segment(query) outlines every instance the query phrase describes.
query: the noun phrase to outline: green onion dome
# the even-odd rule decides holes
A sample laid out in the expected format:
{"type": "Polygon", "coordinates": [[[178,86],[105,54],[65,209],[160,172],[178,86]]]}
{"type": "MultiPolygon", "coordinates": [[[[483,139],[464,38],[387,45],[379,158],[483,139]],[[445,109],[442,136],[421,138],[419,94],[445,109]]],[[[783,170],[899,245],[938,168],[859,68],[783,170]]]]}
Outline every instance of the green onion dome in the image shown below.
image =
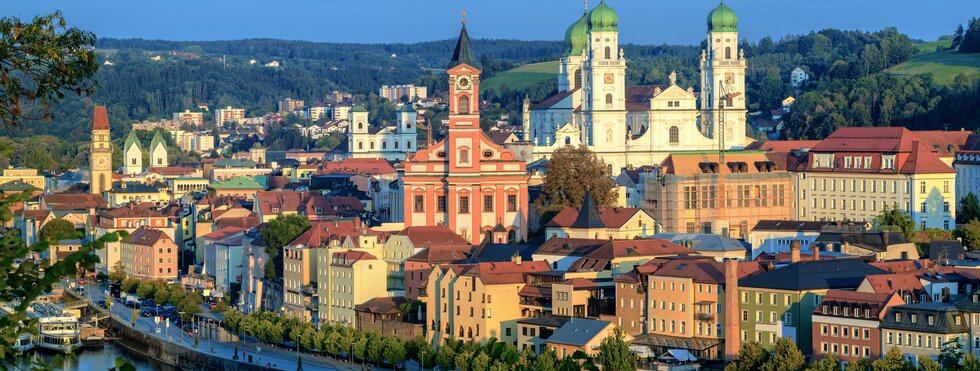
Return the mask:
{"type": "Polygon", "coordinates": [[[588,24],[587,13],[584,13],[576,22],[569,26],[565,34],[565,43],[564,56],[581,55],[582,51],[588,49],[588,24]]]}
{"type": "Polygon", "coordinates": [[[592,9],[589,15],[589,30],[593,32],[616,32],[618,28],[618,16],[614,10],[605,4],[604,0],[602,0],[599,5],[592,9]]]}
{"type": "Polygon", "coordinates": [[[715,9],[710,12],[707,18],[707,24],[709,32],[737,32],[738,17],[732,9],[726,6],[723,0],[715,9]]]}

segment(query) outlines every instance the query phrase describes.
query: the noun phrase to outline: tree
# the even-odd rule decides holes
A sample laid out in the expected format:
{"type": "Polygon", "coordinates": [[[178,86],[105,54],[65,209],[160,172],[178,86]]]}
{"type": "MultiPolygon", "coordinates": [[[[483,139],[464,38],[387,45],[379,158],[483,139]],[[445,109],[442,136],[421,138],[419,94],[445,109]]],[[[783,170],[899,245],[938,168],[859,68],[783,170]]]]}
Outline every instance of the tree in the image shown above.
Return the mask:
{"type": "Polygon", "coordinates": [[[445,370],[451,370],[455,368],[456,364],[455,365],[456,354],[455,349],[451,346],[443,346],[439,351],[435,361],[439,368],[445,370]]]}
{"type": "Polygon", "coordinates": [[[771,354],[762,347],[760,343],[756,342],[743,342],[740,348],[737,362],[731,363],[725,367],[726,371],[755,371],[761,369],[768,361],[771,356],[771,354]]]}
{"type": "Polygon", "coordinates": [[[980,201],[974,193],[970,192],[961,199],[957,209],[956,222],[959,224],[965,224],[975,220],[980,220],[980,201]]]}
{"type": "MultiPolygon", "coordinates": [[[[940,364],[929,356],[924,354],[917,357],[918,363],[918,371],[940,371],[941,369],[940,364]]],[[[956,369],[955,367],[951,369],[956,369]]]]}
{"type": "Polygon", "coordinates": [[[121,283],[127,278],[127,274],[125,270],[125,265],[122,260],[118,260],[113,266],[112,270],[109,275],[109,279],[116,283],[121,283]]]}
{"type": "Polygon", "coordinates": [[[975,356],[972,352],[968,352],[964,355],[961,366],[961,369],[965,371],[980,371],[980,361],[977,356],[975,356]]]}
{"type": "Polygon", "coordinates": [[[816,363],[815,361],[810,369],[812,371],[838,371],[841,369],[840,364],[835,355],[831,354],[816,363]]]}
{"type": "Polygon", "coordinates": [[[961,43],[959,45],[959,51],[965,53],[976,53],[980,52],[980,19],[976,18],[971,18],[963,35],[961,43]]]}
{"type": "Polygon", "coordinates": [[[613,336],[609,336],[603,339],[600,344],[597,359],[603,370],[609,370],[614,371],[621,370],[623,371],[636,369],[635,362],[635,357],[633,353],[629,348],[629,343],[624,338],[623,330],[619,327],[616,327],[613,336]]]}
{"type": "Polygon", "coordinates": [[[96,85],[93,77],[98,68],[97,57],[94,51],[95,35],[68,25],[59,11],[35,17],[29,22],[24,22],[18,17],[5,17],[0,20],[0,48],[3,52],[0,58],[0,91],[4,91],[0,99],[0,118],[4,127],[11,129],[20,126],[22,120],[48,120],[52,119],[51,106],[61,101],[68,92],[86,96],[94,92],[96,85]]]}
{"type": "Polygon", "coordinates": [[[905,360],[902,353],[895,347],[891,347],[886,353],[883,358],[876,360],[872,362],[872,371],[911,371],[915,369],[909,362],[905,360]]]}
{"type": "Polygon", "coordinates": [[[578,147],[566,146],[555,151],[548,164],[548,170],[545,175],[542,187],[542,194],[538,201],[539,210],[546,210],[559,211],[565,207],[580,207],[586,192],[590,192],[593,199],[599,206],[612,206],[615,201],[612,190],[614,183],[607,165],[597,155],[584,145],[578,147]]]}
{"type": "Polygon", "coordinates": [[[262,239],[266,246],[265,250],[270,259],[266,264],[266,279],[273,280],[279,277],[278,272],[281,271],[281,257],[279,257],[279,252],[285,244],[289,243],[309,228],[311,224],[308,219],[301,215],[295,214],[288,215],[280,215],[268,223],[266,227],[262,232],[262,239]],[[279,267],[274,270],[270,270],[270,266],[279,267]],[[277,260],[278,264],[272,262],[277,260]]]}
{"type": "Polygon", "coordinates": [[[890,206],[886,204],[881,213],[872,220],[872,224],[877,228],[882,229],[889,229],[902,232],[906,239],[911,242],[915,240],[915,230],[916,226],[914,221],[909,214],[895,207],[890,206]]]}
{"type": "Polygon", "coordinates": [[[954,369],[958,368],[963,357],[962,344],[960,344],[958,337],[943,343],[941,353],[938,358],[939,365],[941,365],[943,369],[954,369]]]}
{"type": "Polygon", "coordinates": [[[954,32],[953,36],[951,40],[951,44],[950,49],[953,50],[957,50],[960,48],[963,38],[965,31],[962,24],[959,24],[954,32]]]}
{"type": "Polygon", "coordinates": [[[480,352],[477,356],[472,359],[471,369],[475,371],[487,371],[491,364],[491,360],[489,356],[484,352],[480,352]]]}
{"type": "Polygon", "coordinates": [[[536,358],[534,360],[533,371],[557,371],[557,367],[558,361],[554,350],[550,348],[546,348],[544,352],[536,358]]]}
{"type": "Polygon", "coordinates": [[[385,338],[383,355],[387,362],[393,366],[397,366],[401,364],[405,361],[406,357],[405,345],[399,338],[392,336],[385,338]]]}
{"type": "Polygon", "coordinates": [[[980,220],[972,220],[964,226],[954,231],[954,236],[962,239],[962,243],[966,248],[971,250],[980,248],[980,220]]]}
{"type": "Polygon", "coordinates": [[[794,342],[788,338],[778,338],[773,348],[773,355],[763,367],[762,370],[779,371],[783,371],[804,370],[806,366],[806,360],[794,342]]]}
{"type": "Polygon", "coordinates": [[[848,364],[844,371],[867,371],[872,369],[872,363],[870,359],[865,358],[861,358],[848,364]]]}
{"type": "Polygon", "coordinates": [[[63,239],[67,239],[74,238],[77,234],[75,230],[75,226],[73,223],[63,219],[53,219],[40,228],[39,234],[39,238],[43,240],[55,243],[63,239]]]}

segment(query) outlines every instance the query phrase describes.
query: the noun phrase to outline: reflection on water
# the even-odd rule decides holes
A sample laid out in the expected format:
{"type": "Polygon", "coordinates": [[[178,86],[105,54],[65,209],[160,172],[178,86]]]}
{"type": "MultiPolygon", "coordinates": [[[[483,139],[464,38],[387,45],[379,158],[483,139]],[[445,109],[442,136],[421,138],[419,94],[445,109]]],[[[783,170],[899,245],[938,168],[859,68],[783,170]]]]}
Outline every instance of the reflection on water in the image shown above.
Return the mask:
{"type": "MultiPolygon", "coordinates": [[[[42,350],[36,350],[31,352],[34,358],[55,369],[70,371],[102,371],[115,367],[115,361],[117,357],[123,357],[133,364],[138,371],[170,371],[176,369],[137,354],[129,353],[117,347],[110,342],[101,350],[94,350],[88,349],[80,351],[72,355],[63,355],[53,352],[42,350]]],[[[28,369],[30,365],[29,361],[25,361],[22,365],[22,369],[28,369]]]]}

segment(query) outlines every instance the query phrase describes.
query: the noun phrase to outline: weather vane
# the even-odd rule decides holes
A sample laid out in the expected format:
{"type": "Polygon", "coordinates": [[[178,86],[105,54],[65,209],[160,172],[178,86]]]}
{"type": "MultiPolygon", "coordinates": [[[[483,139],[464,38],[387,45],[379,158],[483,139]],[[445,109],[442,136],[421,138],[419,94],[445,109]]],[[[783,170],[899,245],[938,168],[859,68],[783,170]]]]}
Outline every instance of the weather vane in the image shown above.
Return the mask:
{"type": "Polygon", "coordinates": [[[466,23],[466,17],[468,13],[467,12],[465,9],[462,9],[460,12],[460,14],[462,18],[462,24],[465,25],[466,23]]]}

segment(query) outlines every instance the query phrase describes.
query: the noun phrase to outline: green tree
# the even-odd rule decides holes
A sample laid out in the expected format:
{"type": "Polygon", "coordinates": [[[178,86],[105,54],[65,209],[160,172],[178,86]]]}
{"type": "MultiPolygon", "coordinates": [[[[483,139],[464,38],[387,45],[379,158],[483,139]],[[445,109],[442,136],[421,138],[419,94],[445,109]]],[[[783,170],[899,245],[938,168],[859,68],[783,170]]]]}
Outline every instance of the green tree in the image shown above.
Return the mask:
{"type": "Polygon", "coordinates": [[[265,250],[271,259],[266,266],[266,279],[273,280],[281,276],[277,273],[281,271],[281,257],[279,257],[279,253],[283,246],[293,240],[309,228],[311,224],[307,218],[301,215],[295,214],[288,215],[280,215],[268,223],[266,227],[262,232],[262,239],[266,245],[265,250]],[[269,266],[273,264],[276,267],[274,271],[270,272],[269,266]]]}
{"type": "Polygon", "coordinates": [[[962,227],[954,231],[953,235],[958,238],[961,238],[964,246],[968,249],[972,250],[980,248],[980,220],[973,220],[962,227]]]}
{"type": "Polygon", "coordinates": [[[971,352],[968,352],[964,355],[961,366],[962,370],[967,371],[980,371],[980,359],[971,352]]]}
{"type": "Polygon", "coordinates": [[[882,229],[889,229],[901,232],[905,236],[908,241],[915,241],[915,230],[916,226],[914,221],[909,214],[895,207],[890,206],[886,204],[881,213],[872,220],[872,224],[877,228],[882,229]]]}
{"type": "Polygon", "coordinates": [[[395,336],[385,337],[383,355],[385,360],[390,364],[394,366],[402,365],[406,358],[406,354],[404,342],[395,336]]]}
{"type": "Polygon", "coordinates": [[[980,201],[976,195],[971,192],[964,196],[960,201],[957,209],[956,222],[959,224],[965,224],[975,220],[980,220],[980,201]]]}
{"type": "Polygon", "coordinates": [[[806,362],[804,357],[794,342],[788,338],[778,338],[773,348],[772,357],[763,365],[763,370],[780,371],[804,370],[806,367],[806,362]]]}
{"type": "Polygon", "coordinates": [[[35,17],[29,22],[24,22],[18,17],[0,17],[0,50],[4,51],[0,57],[0,92],[0,120],[7,129],[19,127],[22,120],[48,120],[52,119],[51,106],[61,101],[67,92],[86,96],[94,92],[96,84],[93,77],[99,67],[94,49],[96,37],[92,33],[69,27],[60,12],[35,17]]]}
{"type": "Polygon", "coordinates": [[[565,146],[555,151],[548,164],[548,170],[545,175],[542,187],[542,194],[536,202],[539,210],[556,212],[565,207],[580,207],[586,192],[590,192],[593,199],[599,206],[611,206],[615,201],[612,189],[614,185],[612,176],[619,174],[611,174],[606,164],[593,152],[587,146],[565,146]]]}
{"type": "Polygon", "coordinates": [[[56,243],[60,240],[65,239],[75,238],[77,235],[74,224],[64,219],[53,219],[40,228],[39,235],[40,239],[47,241],[56,243]]]}
{"type": "Polygon", "coordinates": [[[838,371],[841,369],[840,364],[835,355],[831,354],[826,357],[820,361],[814,362],[810,369],[810,370],[815,371],[838,371]]]}
{"type": "Polygon", "coordinates": [[[609,336],[603,339],[600,344],[597,359],[603,370],[609,370],[614,371],[621,370],[623,371],[636,369],[635,362],[635,356],[629,348],[629,342],[625,340],[623,332],[620,327],[616,327],[613,336],[609,336]]]}
{"type": "Polygon", "coordinates": [[[533,371],[557,371],[558,360],[555,353],[553,349],[547,348],[539,356],[534,359],[533,371]]]}
{"type": "Polygon", "coordinates": [[[450,370],[454,369],[456,365],[455,361],[456,357],[456,353],[455,349],[451,346],[443,346],[439,351],[435,361],[439,368],[445,370],[450,370]]]}
{"type": "Polygon", "coordinates": [[[490,358],[485,352],[480,352],[477,356],[473,358],[471,365],[471,369],[475,371],[486,371],[489,369],[492,360],[490,358]]]}
{"type": "Polygon", "coordinates": [[[911,371],[916,369],[910,363],[905,360],[901,352],[895,347],[891,347],[886,353],[883,358],[876,360],[872,362],[872,371],[911,371]]]}
{"type": "Polygon", "coordinates": [[[754,342],[743,342],[740,348],[737,362],[730,363],[725,368],[726,371],[753,371],[760,370],[768,361],[771,356],[771,354],[762,347],[760,343],[752,341],[754,342]]]}
{"type": "Polygon", "coordinates": [[[872,361],[866,358],[861,358],[857,360],[849,363],[845,369],[845,371],[867,371],[872,369],[872,361]]]}
{"type": "Polygon", "coordinates": [[[118,260],[113,266],[112,270],[109,275],[109,279],[113,282],[117,283],[121,283],[128,277],[125,270],[125,266],[122,260],[118,260]]]}
{"type": "MultiPolygon", "coordinates": [[[[942,369],[937,361],[933,360],[930,356],[922,354],[918,358],[918,371],[939,371],[942,369]]],[[[946,368],[950,370],[954,370],[958,368],[958,367],[954,368],[946,368]]]]}
{"type": "Polygon", "coordinates": [[[954,369],[958,368],[963,357],[962,344],[960,344],[958,337],[943,343],[941,353],[938,358],[939,363],[943,369],[954,369]]]}

